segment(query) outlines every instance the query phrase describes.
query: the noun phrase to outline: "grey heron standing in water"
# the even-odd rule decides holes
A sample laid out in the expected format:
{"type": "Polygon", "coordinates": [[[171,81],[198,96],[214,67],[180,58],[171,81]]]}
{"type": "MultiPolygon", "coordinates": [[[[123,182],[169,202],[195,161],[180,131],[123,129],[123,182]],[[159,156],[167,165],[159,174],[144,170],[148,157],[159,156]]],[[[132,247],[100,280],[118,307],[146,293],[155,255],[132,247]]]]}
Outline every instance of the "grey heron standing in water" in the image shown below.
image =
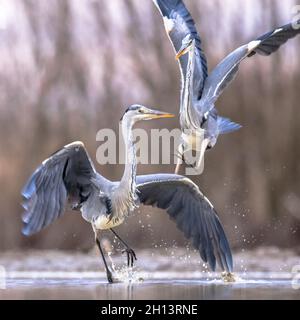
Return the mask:
{"type": "MultiPolygon", "coordinates": [[[[240,62],[247,57],[251,57],[257,53],[261,55],[269,55],[274,52],[283,44],[288,40],[300,33],[300,19],[296,22],[285,25],[265,34],[254,40],[236,49],[223,59],[208,76],[206,58],[201,47],[201,41],[196,29],[195,24],[190,14],[181,0],[153,0],[163,17],[165,28],[176,53],[176,57],[179,61],[182,83],[180,105],[180,122],[182,131],[180,144],[178,148],[178,152],[181,158],[187,160],[186,153],[192,150],[197,151],[197,157],[193,164],[198,173],[202,173],[204,166],[204,154],[206,150],[212,148],[216,143],[219,134],[229,133],[240,128],[239,124],[233,122],[227,118],[219,116],[215,106],[216,101],[223,91],[234,78],[237,73],[240,62]]],[[[181,159],[179,159],[176,166],[175,173],[179,171],[181,159]]]]}
{"type": "Polygon", "coordinates": [[[132,131],[133,126],[137,121],[170,117],[174,115],[153,110],[140,105],[133,105],[126,110],[121,120],[123,137],[126,149],[126,162],[124,171],[121,181],[111,181],[98,174],[82,142],[74,142],[64,147],[45,160],[32,175],[22,191],[22,195],[25,199],[23,220],[24,224],[23,233],[29,235],[36,233],[50,224],[64,212],[65,203],[69,200],[74,210],[80,210],[84,219],[91,223],[95,236],[95,240],[103,259],[108,281],[113,282],[112,274],[106,262],[99,238],[102,230],[111,230],[126,248],[128,265],[132,265],[136,257],[134,252],[117,234],[113,228],[121,224],[134,208],[140,204],[155,206],[166,210],[170,217],[176,221],[177,226],[199,251],[201,257],[214,271],[217,262],[222,270],[228,273],[232,272],[233,266],[231,251],[225,234],[216,212],[209,201],[192,181],[185,177],[173,174],[157,174],[136,176],[136,157],[132,131]]]}

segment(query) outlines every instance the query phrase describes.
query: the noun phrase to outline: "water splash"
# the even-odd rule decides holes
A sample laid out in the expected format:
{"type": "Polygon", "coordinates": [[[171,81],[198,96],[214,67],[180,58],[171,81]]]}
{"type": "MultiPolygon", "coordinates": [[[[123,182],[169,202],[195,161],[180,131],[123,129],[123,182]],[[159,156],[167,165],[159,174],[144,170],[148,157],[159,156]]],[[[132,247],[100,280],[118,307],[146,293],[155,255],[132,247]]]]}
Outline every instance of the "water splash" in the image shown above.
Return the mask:
{"type": "Polygon", "coordinates": [[[137,267],[133,266],[134,267],[129,267],[125,264],[120,267],[117,266],[114,262],[112,256],[112,252],[110,251],[111,252],[107,252],[108,256],[111,266],[111,268],[113,272],[113,277],[115,281],[123,283],[140,283],[144,282],[144,279],[148,277],[146,273],[140,271],[137,267]]]}
{"type": "Polygon", "coordinates": [[[122,267],[114,269],[114,276],[116,280],[123,283],[132,284],[143,283],[146,278],[148,278],[147,274],[143,272],[142,272],[134,267],[132,267],[122,266],[122,267]]]}

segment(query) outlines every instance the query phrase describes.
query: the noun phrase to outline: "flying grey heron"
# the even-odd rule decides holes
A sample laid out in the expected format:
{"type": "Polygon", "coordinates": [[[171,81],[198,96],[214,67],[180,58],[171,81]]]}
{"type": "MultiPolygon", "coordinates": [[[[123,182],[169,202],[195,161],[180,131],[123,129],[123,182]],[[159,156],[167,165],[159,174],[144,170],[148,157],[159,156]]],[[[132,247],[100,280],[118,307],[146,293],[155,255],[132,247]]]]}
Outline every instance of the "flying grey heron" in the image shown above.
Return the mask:
{"type": "Polygon", "coordinates": [[[140,105],[133,105],[127,109],[121,120],[123,137],[126,149],[126,161],[124,173],[120,181],[111,181],[98,174],[82,142],[74,142],[65,146],[43,162],[32,175],[23,189],[22,194],[25,199],[23,220],[24,224],[23,233],[28,236],[46,227],[63,214],[65,205],[68,199],[74,210],[80,210],[84,219],[91,223],[95,236],[95,240],[103,259],[108,281],[113,282],[112,274],[107,265],[99,239],[101,230],[110,229],[126,248],[128,265],[132,265],[136,257],[134,252],[116,233],[113,228],[121,224],[134,208],[140,204],[155,206],[166,210],[170,217],[176,222],[177,226],[199,251],[202,259],[214,270],[217,262],[222,270],[228,273],[232,272],[233,266],[231,251],[225,234],[217,214],[215,210],[209,201],[192,181],[185,177],[173,174],[157,174],[136,176],[136,158],[132,132],[133,125],[138,121],[173,116],[167,113],[155,111],[140,105]]]}
{"type": "MultiPolygon", "coordinates": [[[[176,58],[179,59],[179,64],[181,72],[182,83],[180,105],[180,123],[182,131],[180,144],[177,151],[181,155],[182,159],[186,159],[185,152],[193,150],[197,150],[197,158],[193,165],[198,173],[202,173],[204,166],[204,154],[206,150],[212,148],[216,143],[219,134],[229,133],[240,128],[239,124],[233,122],[227,118],[219,116],[215,106],[216,101],[223,91],[236,76],[240,62],[247,57],[251,57],[257,53],[261,55],[270,55],[288,40],[300,33],[300,19],[296,22],[285,25],[265,34],[254,40],[236,49],[223,59],[208,76],[206,58],[201,47],[201,41],[196,29],[195,24],[189,12],[181,0],[153,0],[163,17],[164,25],[167,33],[176,53],[176,58]]],[[[175,173],[178,173],[180,166],[180,158],[176,166],[175,173]]]]}

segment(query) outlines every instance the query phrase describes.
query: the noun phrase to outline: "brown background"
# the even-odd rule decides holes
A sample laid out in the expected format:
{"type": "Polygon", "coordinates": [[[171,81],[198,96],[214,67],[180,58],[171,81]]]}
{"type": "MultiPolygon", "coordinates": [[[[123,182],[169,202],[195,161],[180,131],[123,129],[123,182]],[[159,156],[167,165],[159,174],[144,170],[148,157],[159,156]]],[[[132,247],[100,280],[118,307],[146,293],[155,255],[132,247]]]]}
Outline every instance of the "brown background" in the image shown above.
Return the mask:
{"type": "MultiPolygon", "coordinates": [[[[180,77],[172,48],[165,33],[160,15],[150,0],[78,1],[22,1],[8,1],[0,16],[0,177],[1,184],[0,201],[0,249],[33,248],[89,249],[94,241],[89,225],[77,214],[67,214],[49,228],[30,238],[25,238],[21,233],[20,191],[27,178],[38,164],[59,147],[74,140],[84,141],[94,162],[97,147],[96,132],[105,127],[117,129],[119,120],[127,105],[137,102],[172,112],[178,113],[180,77]]],[[[289,247],[299,243],[300,171],[300,147],[298,138],[300,130],[299,92],[300,74],[300,36],[290,42],[270,57],[255,56],[242,64],[238,77],[217,103],[220,113],[244,125],[239,132],[220,137],[215,149],[207,153],[205,173],[201,176],[192,178],[212,201],[219,212],[233,248],[272,244],[289,247]]],[[[209,70],[227,53],[244,43],[292,19],[291,8],[297,1],[185,0],[196,22],[208,60],[209,70]]],[[[164,212],[142,207],[124,226],[120,227],[120,233],[136,246],[183,245],[183,238],[164,212]]],[[[138,173],[172,172],[175,165],[139,165],[138,173]]],[[[111,179],[119,179],[124,166],[96,166],[100,173],[111,179]]],[[[141,126],[146,128],[159,127],[175,128],[180,124],[176,121],[162,121],[141,126]]]]}

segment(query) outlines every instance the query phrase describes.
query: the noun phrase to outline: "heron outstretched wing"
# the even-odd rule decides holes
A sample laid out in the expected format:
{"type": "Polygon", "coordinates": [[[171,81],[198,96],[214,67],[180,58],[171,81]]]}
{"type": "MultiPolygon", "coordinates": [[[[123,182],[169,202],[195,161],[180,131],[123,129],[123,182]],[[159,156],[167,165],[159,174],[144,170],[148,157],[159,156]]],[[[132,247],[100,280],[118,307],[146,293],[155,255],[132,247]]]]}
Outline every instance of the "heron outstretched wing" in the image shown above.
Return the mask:
{"type": "MultiPolygon", "coordinates": [[[[195,41],[195,59],[194,74],[195,92],[196,98],[199,99],[203,89],[204,82],[207,76],[207,64],[206,59],[201,47],[201,40],[198,34],[193,20],[189,12],[181,0],[152,0],[157,7],[163,17],[165,29],[173,46],[176,53],[179,51],[182,45],[182,40],[189,34],[195,41]]],[[[187,69],[188,58],[187,54],[180,57],[180,65],[182,73],[183,82],[185,81],[187,69]]]]}
{"type": "Polygon", "coordinates": [[[300,20],[296,23],[291,23],[283,26],[265,34],[253,41],[249,42],[249,43],[238,48],[227,56],[220,62],[206,79],[202,96],[204,105],[210,105],[215,102],[222,92],[230,83],[234,78],[238,70],[240,62],[247,57],[251,57],[257,53],[261,55],[267,56],[278,50],[280,46],[300,33],[300,28],[295,26],[300,26],[300,20]]]}
{"type": "Polygon", "coordinates": [[[215,210],[207,198],[201,192],[197,186],[189,179],[180,175],[170,174],[158,174],[154,175],[149,175],[137,176],[137,181],[138,195],[141,202],[145,205],[151,205],[166,210],[169,215],[176,223],[178,228],[184,233],[185,237],[191,240],[193,245],[200,253],[201,258],[206,262],[208,262],[213,271],[215,269],[217,261],[221,269],[231,272],[233,268],[233,264],[231,252],[225,233],[215,210]]]}
{"type": "Polygon", "coordinates": [[[29,235],[39,231],[47,226],[51,223],[63,213],[66,201],[68,197],[80,202],[83,198],[88,197],[91,186],[91,178],[97,174],[82,142],[73,142],[55,153],[42,163],[32,175],[25,186],[22,191],[22,195],[25,199],[23,206],[25,210],[23,217],[24,226],[23,233],[29,235]]]}

